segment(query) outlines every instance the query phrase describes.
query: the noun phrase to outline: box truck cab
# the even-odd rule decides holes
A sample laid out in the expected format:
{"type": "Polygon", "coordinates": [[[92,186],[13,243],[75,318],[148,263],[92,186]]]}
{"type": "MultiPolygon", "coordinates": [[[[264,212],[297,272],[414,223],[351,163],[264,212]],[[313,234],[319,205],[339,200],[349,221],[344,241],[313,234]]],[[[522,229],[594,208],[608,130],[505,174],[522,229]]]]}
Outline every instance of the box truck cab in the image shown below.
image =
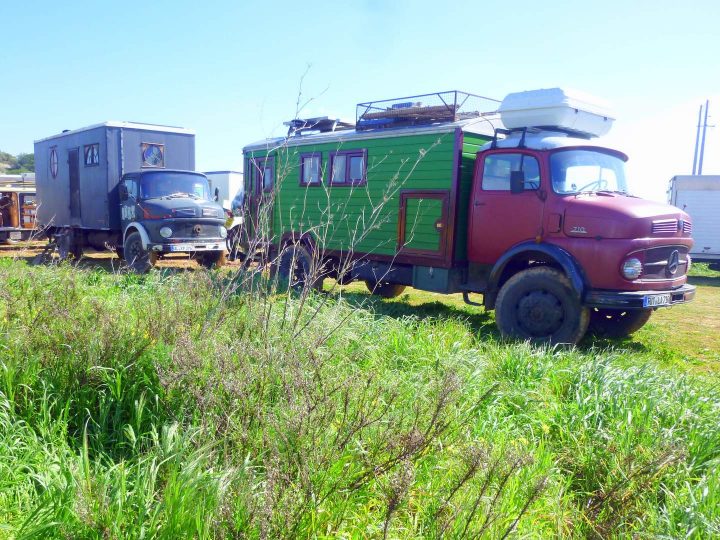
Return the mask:
{"type": "Polygon", "coordinates": [[[654,308],[688,301],[694,296],[694,287],[686,284],[686,275],[690,265],[691,227],[688,215],[676,208],[629,195],[624,170],[626,156],[618,151],[591,144],[589,140],[560,132],[524,129],[488,145],[479,152],[471,206],[468,259],[473,274],[487,284],[477,288],[483,293],[486,307],[495,308],[497,323],[504,334],[536,339],[551,335],[554,341],[578,342],[589,326],[596,335],[621,336],[634,332],[647,322],[654,308]]]}
{"type": "Polygon", "coordinates": [[[344,283],[363,279],[372,293],[388,298],[399,295],[407,285],[440,293],[461,293],[469,304],[473,293],[481,294],[484,307],[493,310],[501,335],[544,343],[577,343],[589,328],[595,335],[627,336],[646,324],[653,310],[692,300],[696,289],[686,283],[692,243],[690,216],[675,207],[643,200],[628,194],[624,153],[602,145],[597,138],[608,131],[613,120],[605,105],[579,93],[551,89],[510,94],[501,102],[457,91],[358,104],[356,125],[341,127],[327,119],[292,120],[290,135],[284,140],[260,141],[245,148],[247,234],[266,242],[275,273],[293,285],[317,286],[326,275],[344,283]]]}
{"type": "Polygon", "coordinates": [[[159,256],[172,253],[193,253],[201,264],[210,267],[222,262],[224,255],[224,213],[211,195],[207,178],[201,173],[177,170],[152,170],[124,174],[119,187],[121,223],[123,234],[123,256],[137,270],[144,271],[156,261],[159,256]]]}
{"type": "Polygon", "coordinates": [[[62,133],[35,142],[36,178],[39,202],[37,222],[46,227],[52,244],[57,246],[61,257],[73,254],[80,257],[84,248],[115,249],[135,271],[146,272],[157,259],[171,253],[189,253],[205,266],[220,265],[224,260],[226,230],[223,208],[214,201],[205,175],[195,172],[195,149],[194,132],[183,128],[124,122],[108,122],[62,133]]]}

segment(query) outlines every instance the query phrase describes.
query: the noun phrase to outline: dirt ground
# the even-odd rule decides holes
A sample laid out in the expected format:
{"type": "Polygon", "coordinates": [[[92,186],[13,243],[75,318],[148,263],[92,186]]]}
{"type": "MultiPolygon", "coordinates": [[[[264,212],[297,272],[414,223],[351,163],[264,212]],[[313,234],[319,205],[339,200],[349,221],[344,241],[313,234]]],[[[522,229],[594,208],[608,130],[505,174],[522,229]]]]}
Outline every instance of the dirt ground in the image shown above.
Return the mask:
{"type": "MultiPolygon", "coordinates": [[[[124,266],[124,262],[113,252],[109,250],[103,251],[89,249],[84,252],[79,267],[92,268],[96,267],[111,271],[118,270],[124,266]]],[[[9,257],[26,261],[29,265],[41,253],[46,244],[45,240],[33,242],[21,242],[11,245],[0,245],[0,257],[9,257]]],[[[157,268],[172,268],[197,269],[202,267],[196,261],[192,260],[185,254],[173,254],[164,257],[157,262],[157,268]]],[[[230,267],[239,266],[240,263],[227,261],[226,266],[230,267]]],[[[57,258],[57,254],[52,257],[57,258]]]]}

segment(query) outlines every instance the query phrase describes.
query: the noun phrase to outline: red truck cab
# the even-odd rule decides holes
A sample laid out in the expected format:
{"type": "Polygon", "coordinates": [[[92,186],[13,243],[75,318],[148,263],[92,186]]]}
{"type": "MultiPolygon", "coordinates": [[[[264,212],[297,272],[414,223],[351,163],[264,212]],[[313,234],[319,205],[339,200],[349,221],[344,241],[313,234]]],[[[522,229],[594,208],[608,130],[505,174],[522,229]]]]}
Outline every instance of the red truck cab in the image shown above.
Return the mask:
{"type": "Polygon", "coordinates": [[[654,309],[692,300],[696,289],[686,283],[691,262],[688,254],[692,245],[690,217],[678,208],[630,196],[625,175],[626,154],[595,144],[589,136],[556,128],[525,128],[504,130],[505,139],[496,138],[478,152],[469,212],[468,253],[469,274],[482,276],[485,307],[496,310],[496,320],[502,334],[543,342],[578,342],[589,328],[595,333],[612,337],[628,335],[646,323],[654,309]]]}

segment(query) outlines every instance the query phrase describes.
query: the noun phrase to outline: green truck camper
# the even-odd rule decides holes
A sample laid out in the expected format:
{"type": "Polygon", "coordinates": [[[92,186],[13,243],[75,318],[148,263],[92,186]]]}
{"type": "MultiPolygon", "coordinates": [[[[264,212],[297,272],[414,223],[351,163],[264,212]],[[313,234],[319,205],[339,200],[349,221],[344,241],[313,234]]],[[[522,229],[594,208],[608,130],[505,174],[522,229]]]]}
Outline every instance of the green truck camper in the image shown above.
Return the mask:
{"type": "Polygon", "coordinates": [[[494,132],[486,111],[498,107],[494,100],[456,91],[359,104],[356,124],[326,118],[298,119],[288,122],[288,137],[262,141],[245,147],[245,228],[234,232],[245,237],[241,245],[258,247],[286,273],[292,264],[296,280],[313,265],[313,284],[317,286],[325,276],[347,281],[364,280],[372,292],[385,296],[396,296],[405,285],[440,292],[456,292],[463,281],[466,265],[467,202],[471,188],[476,154],[480,146],[491,140],[494,132]]]}

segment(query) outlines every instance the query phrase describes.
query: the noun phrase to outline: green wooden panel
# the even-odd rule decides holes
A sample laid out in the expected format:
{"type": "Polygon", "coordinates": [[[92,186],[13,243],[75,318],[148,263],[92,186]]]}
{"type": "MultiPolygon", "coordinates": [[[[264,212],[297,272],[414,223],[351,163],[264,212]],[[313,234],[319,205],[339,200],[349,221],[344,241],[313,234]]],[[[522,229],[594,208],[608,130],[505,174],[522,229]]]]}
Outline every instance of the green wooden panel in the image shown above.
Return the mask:
{"type": "MultiPolygon", "coordinates": [[[[417,135],[285,147],[272,151],[276,157],[277,185],[273,226],[275,232],[290,231],[310,231],[324,242],[328,249],[344,249],[390,255],[396,253],[400,192],[410,189],[451,189],[453,176],[454,131],[443,134],[417,135]],[[351,187],[329,185],[330,154],[336,151],[346,151],[364,148],[367,152],[367,185],[351,187]],[[323,185],[310,187],[300,185],[300,156],[311,153],[320,155],[323,173],[323,185]]],[[[439,235],[433,226],[441,214],[437,214],[433,219],[421,216],[411,248],[439,250],[439,235]]],[[[442,205],[439,200],[426,199],[423,204],[435,205],[434,212],[442,205]]]]}
{"type": "Polygon", "coordinates": [[[440,233],[435,227],[435,223],[442,218],[443,208],[443,200],[439,199],[421,198],[408,198],[406,201],[404,246],[408,249],[414,249],[428,251],[439,251],[441,247],[440,244],[440,233]]]}

